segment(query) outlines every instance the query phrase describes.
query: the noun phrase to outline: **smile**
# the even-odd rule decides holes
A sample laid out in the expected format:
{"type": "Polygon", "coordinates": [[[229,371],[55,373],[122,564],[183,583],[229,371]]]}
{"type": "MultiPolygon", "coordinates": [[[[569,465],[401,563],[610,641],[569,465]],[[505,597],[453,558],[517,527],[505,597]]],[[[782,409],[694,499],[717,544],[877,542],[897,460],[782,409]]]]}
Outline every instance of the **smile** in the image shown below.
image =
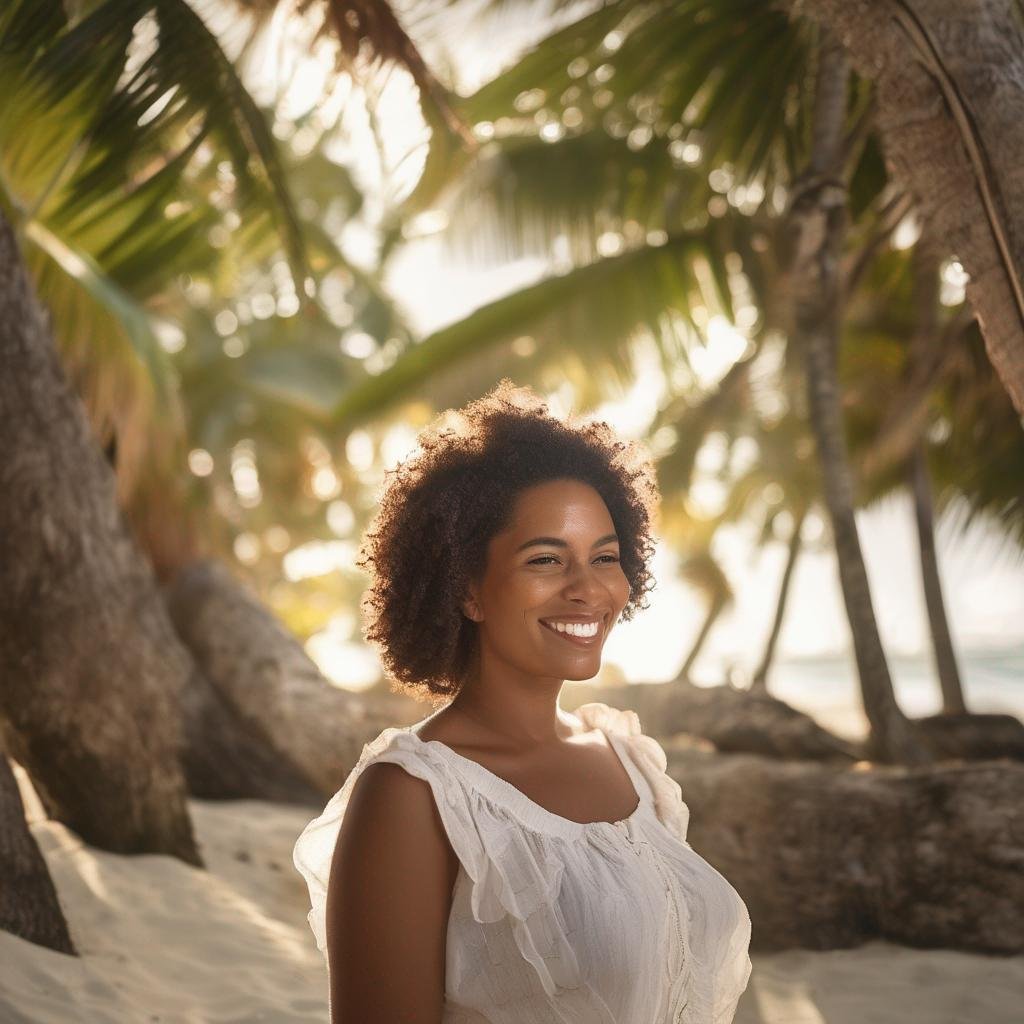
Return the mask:
{"type": "Polygon", "coordinates": [[[588,630],[593,630],[592,635],[577,635],[571,632],[560,630],[544,621],[540,620],[543,627],[549,632],[553,633],[565,641],[583,648],[592,647],[598,644],[602,635],[602,626],[600,622],[589,624],[573,624],[571,628],[579,630],[580,626],[588,630]]]}

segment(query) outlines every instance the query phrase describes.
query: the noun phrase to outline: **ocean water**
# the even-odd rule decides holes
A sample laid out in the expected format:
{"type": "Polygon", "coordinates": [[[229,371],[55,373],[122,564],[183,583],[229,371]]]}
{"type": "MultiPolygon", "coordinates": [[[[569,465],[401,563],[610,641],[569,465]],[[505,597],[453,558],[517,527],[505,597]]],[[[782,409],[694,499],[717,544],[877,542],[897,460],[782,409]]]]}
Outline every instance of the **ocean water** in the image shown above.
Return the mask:
{"type": "MultiPolygon", "coordinates": [[[[827,727],[841,734],[856,737],[865,735],[867,724],[863,712],[853,655],[851,651],[847,656],[833,656],[778,659],[768,680],[769,693],[810,714],[827,727]]],[[[1024,643],[1008,647],[957,651],[966,704],[970,712],[1008,712],[1024,721],[1024,643]]],[[[914,655],[890,655],[888,661],[899,706],[910,718],[929,715],[941,711],[941,696],[937,676],[930,654],[914,655]]]]}

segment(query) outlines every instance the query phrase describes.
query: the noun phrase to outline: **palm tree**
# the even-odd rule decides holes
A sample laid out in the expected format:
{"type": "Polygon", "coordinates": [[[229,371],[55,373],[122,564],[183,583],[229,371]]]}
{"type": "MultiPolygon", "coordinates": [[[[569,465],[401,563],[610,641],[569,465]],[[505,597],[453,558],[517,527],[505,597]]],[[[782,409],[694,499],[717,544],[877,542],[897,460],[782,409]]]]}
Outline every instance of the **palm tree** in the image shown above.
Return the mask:
{"type": "Polygon", "coordinates": [[[801,508],[795,517],[787,547],[787,556],[780,583],[772,622],[762,657],[751,679],[750,690],[757,692],[767,692],[767,678],[774,656],[777,642],[784,619],[786,605],[793,573],[801,548],[802,531],[807,512],[801,508]]]}
{"type": "Polygon", "coordinates": [[[734,597],[728,578],[707,548],[689,553],[680,566],[680,575],[703,595],[707,604],[705,616],[688,653],[676,677],[676,682],[689,682],[690,672],[719,616],[733,602],[734,597]]]}
{"type": "MultiPolygon", "coordinates": [[[[617,227],[622,239],[637,238],[618,259],[636,263],[681,225],[694,224],[715,236],[727,221],[730,239],[757,293],[757,250],[767,248],[735,226],[725,197],[716,194],[703,168],[720,159],[727,169],[722,185],[737,205],[748,198],[732,192],[737,183],[750,188],[769,220],[773,214],[762,199],[797,177],[798,143],[807,111],[792,92],[799,87],[813,35],[760,7],[737,3],[725,5],[688,4],[645,10],[642,18],[631,5],[610,4],[548,38],[515,66],[463,102],[468,121],[507,124],[491,167],[458,193],[499,195],[497,210],[514,211],[517,235],[567,233],[579,259],[599,254],[601,239],[617,227]],[[588,151],[605,153],[602,175],[573,173],[572,154],[582,168],[588,151]],[[501,191],[496,172],[510,166],[518,189],[501,191]],[[687,166],[688,148],[703,156],[707,165],[687,166]],[[566,131],[564,121],[571,107],[577,130],[566,131]],[[596,207],[589,221],[579,216],[586,203],[596,207]],[[684,39],[691,59],[682,58],[676,44],[684,39]],[[633,10],[632,25],[627,32],[622,19],[633,10]],[[574,79],[588,73],[589,90],[574,79]],[[582,195],[567,197],[570,182],[582,195]],[[558,159],[571,161],[558,173],[558,159]]],[[[865,589],[854,601],[855,576],[867,587],[855,535],[840,527],[841,562],[860,561],[860,571],[844,569],[850,614],[864,624],[852,627],[866,698],[884,756],[911,756],[911,740],[903,733],[865,589]]],[[[867,130],[870,95],[859,87],[850,134],[843,140],[844,123],[831,130],[852,162],[861,205],[868,209],[884,183],[867,130]]],[[[808,352],[817,439],[830,439],[822,453],[823,462],[844,458],[834,395],[821,387],[828,367],[808,352]]],[[[684,265],[721,280],[717,291],[732,298],[726,260],[693,251],[684,265]]],[[[834,511],[845,500],[841,524],[853,526],[852,494],[833,486],[834,511]]],[[[425,180],[413,202],[434,201],[444,183],[434,174],[425,180]]],[[[767,296],[760,306],[766,322],[785,321],[785,306],[767,296]]],[[[561,276],[561,280],[602,270],[612,259],[606,256],[561,276]]],[[[800,180],[803,198],[814,201],[819,181],[800,180]]],[[[827,332],[829,310],[818,306],[817,336],[827,332]]],[[[476,210],[473,222],[478,235],[487,223],[476,210]]],[[[658,337],[664,334],[655,315],[648,315],[658,337]]],[[[784,223],[790,232],[800,225],[791,214],[784,223]]],[[[812,337],[812,317],[798,324],[812,337]]],[[[676,254],[677,267],[688,252],[676,254]]]]}
{"type": "Polygon", "coordinates": [[[778,7],[812,18],[841,38],[859,74],[876,82],[877,113],[873,120],[895,181],[915,197],[926,231],[953,251],[970,278],[966,294],[981,323],[988,353],[1020,415],[1024,413],[1024,199],[1017,185],[1024,146],[1024,88],[1016,65],[1023,31],[1017,6],[979,1],[928,4],[912,11],[905,3],[847,4],[839,0],[783,1],[778,7]]]}
{"type": "MultiPolygon", "coordinates": [[[[0,707],[4,745],[30,772],[48,812],[98,847],[129,852],[164,852],[201,864],[184,802],[181,697],[197,673],[172,628],[152,571],[135,542],[148,539],[153,563],[162,571],[189,554],[195,526],[168,529],[187,503],[181,488],[184,422],[180,390],[159,330],[175,305],[168,282],[214,275],[230,264],[217,255],[219,230],[251,266],[282,251],[300,311],[311,311],[310,257],[338,255],[323,235],[297,215],[271,128],[206,23],[185,0],[92,3],[71,10],[57,0],[17,0],[0,11],[0,79],[6,99],[0,115],[0,361],[3,365],[2,556],[8,574],[0,614],[0,658],[8,681],[0,707]]],[[[372,18],[353,35],[357,44],[379,32],[410,66],[417,55],[393,23],[372,18]]],[[[286,356],[268,381],[266,359],[252,374],[253,388],[289,397],[286,356]]],[[[5,821],[18,816],[7,787],[2,801],[5,821]]],[[[48,943],[70,952],[69,944],[48,924],[48,943]]],[[[24,898],[47,897],[38,886],[24,898]]],[[[424,67],[418,84],[430,85],[424,67]]]]}
{"type": "Polygon", "coordinates": [[[837,362],[844,296],[839,269],[847,219],[844,140],[843,136],[847,101],[848,62],[840,46],[823,28],[815,86],[811,149],[807,168],[797,177],[790,195],[784,227],[792,240],[787,269],[792,278],[793,339],[805,360],[809,414],[822,468],[824,498],[831,522],[842,592],[850,625],[865,711],[871,726],[870,742],[877,757],[909,762],[924,761],[924,753],[896,702],[892,682],[878,630],[855,519],[853,489],[840,406],[837,362]]]}
{"type": "Polygon", "coordinates": [[[151,575],[114,503],[115,478],[69,384],[50,331],[54,326],[71,368],[96,368],[75,354],[105,347],[134,378],[121,388],[112,367],[106,379],[78,380],[94,422],[121,424],[119,452],[126,467],[138,462],[126,424],[139,417],[140,382],[157,382],[149,398],[174,423],[174,396],[158,386],[168,376],[155,331],[134,295],[187,258],[201,264],[210,211],[173,203],[183,167],[205,142],[232,160],[243,201],[278,211],[297,267],[303,263],[298,234],[273,156],[272,137],[203,24],[184,3],[162,3],[153,8],[102,3],[71,21],[59,2],[9,4],[0,16],[0,74],[6,99],[0,121],[0,245],[4,406],[3,559],[6,570],[0,650],[7,680],[1,708],[8,748],[34,778],[48,811],[96,846],[123,851],[161,851],[200,863],[184,801],[178,699],[191,671],[190,659],[177,641],[151,575]],[[133,25],[148,14],[164,45],[136,48],[133,25]],[[147,360],[149,374],[123,355],[131,349],[147,360]],[[151,248],[148,262],[135,260],[143,241],[151,248]],[[35,297],[36,289],[52,313],[45,319],[35,297]],[[261,180],[249,167],[250,157],[265,175],[261,180]]]}
{"type": "Polygon", "coordinates": [[[934,512],[925,445],[920,444],[911,458],[908,469],[909,485],[913,496],[924,593],[937,672],[941,690],[943,711],[949,713],[966,713],[962,684],[945,608],[938,565],[934,531],[934,512]]]}

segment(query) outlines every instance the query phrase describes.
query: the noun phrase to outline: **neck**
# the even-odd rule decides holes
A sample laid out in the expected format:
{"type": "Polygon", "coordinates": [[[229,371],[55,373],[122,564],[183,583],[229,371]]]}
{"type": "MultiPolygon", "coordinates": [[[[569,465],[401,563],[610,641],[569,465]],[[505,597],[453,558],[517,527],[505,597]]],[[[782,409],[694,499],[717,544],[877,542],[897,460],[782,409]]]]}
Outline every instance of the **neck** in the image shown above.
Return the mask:
{"type": "Polygon", "coordinates": [[[558,706],[560,686],[539,688],[536,680],[531,680],[532,686],[501,684],[494,681],[476,678],[466,683],[449,705],[483,728],[512,742],[527,747],[559,742],[575,734],[572,718],[558,706]]]}

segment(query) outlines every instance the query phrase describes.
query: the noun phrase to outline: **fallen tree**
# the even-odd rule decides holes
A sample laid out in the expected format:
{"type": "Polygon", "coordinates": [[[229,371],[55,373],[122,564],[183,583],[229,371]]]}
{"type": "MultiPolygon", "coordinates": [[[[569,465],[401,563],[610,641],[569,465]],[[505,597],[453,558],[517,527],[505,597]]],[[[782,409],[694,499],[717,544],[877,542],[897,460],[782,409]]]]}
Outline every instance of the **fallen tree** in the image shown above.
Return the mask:
{"type": "Polygon", "coordinates": [[[835,761],[849,763],[863,756],[861,746],[830,733],[809,716],[767,693],[740,689],[727,685],[701,687],[680,680],[671,683],[600,687],[574,683],[566,685],[563,705],[568,711],[588,701],[601,701],[615,707],[636,710],[645,732],[656,737],[666,737],[683,732],[709,740],[721,751],[756,753],[783,759],[835,761]]]}
{"type": "Polygon", "coordinates": [[[914,946],[1006,954],[1024,953],[1024,764],[1008,760],[914,766],[843,767],[778,761],[751,755],[724,755],[699,749],[690,738],[681,737],[667,746],[669,772],[679,783],[690,812],[689,843],[734,884],[748,906],[752,922],[752,948],[762,950],[796,947],[815,949],[847,948],[876,937],[914,946]]]}
{"type": "Polygon", "coordinates": [[[218,800],[239,799],[258,799],[276,802],[315,804],[319,799],[319,792],[290,760],[278,751],[262,730],[242,719],[220,691],[196,667],[182,693],[182,708],[185,738],[181,758],[189,794],[204,799],[218,800]]]}
{"type": "Polygon", "coordinates": [[[197,561],[181,570],[167,587],[166,600],[175,627],[203,674],[250,735],[265,738],[268,758],[280,762],[321,796],[333,796],[356,761],[364,744],[389,725],[399,725],[424,717],[426,710],[393,694],[369,700],[330,684],[305,652],[301,644],[225,566],[213,561],[197,561]]]}
{"type": "MultiPolygon", "coordinates": [[[[865,744],[836,736],[802,712],[763,691],[740,689],[727,684],[707,687],[678,682],[605,687],[573,683],[566,685],[563,706],[570,709],[593,699],[636,711],[646,732],[661,739],[683,733],[709,740],[722,752],[749,753],[784,759],[830,761],[841,763],[870,758],[865,744]]],[[[1009,714],[942,713],[907,720],[931,760],[990,760],[1003,757],[1024,761],[1024,724],[1009,714]]]]}

